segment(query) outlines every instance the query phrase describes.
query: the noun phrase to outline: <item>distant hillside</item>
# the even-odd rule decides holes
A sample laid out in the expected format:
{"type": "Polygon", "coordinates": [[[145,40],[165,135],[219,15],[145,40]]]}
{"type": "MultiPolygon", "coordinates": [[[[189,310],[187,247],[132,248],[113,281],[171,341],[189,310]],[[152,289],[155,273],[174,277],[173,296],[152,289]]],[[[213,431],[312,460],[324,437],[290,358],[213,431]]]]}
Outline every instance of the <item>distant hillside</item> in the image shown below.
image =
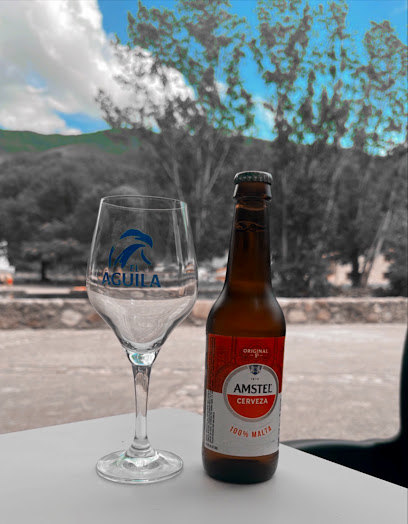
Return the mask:
{"type": "MultiPolygon", "coordinates": [[[[122,153],[127,151],[129,147],[117,139],[114,131],[102,131],[93,133],[77,135],[60,135],[56,134],[50,135],[45,135],[27,131],[9,131],[0,129],[0,153],[40,152],[69,145],[90,145],[95,146],[108,153],[122,153]]],[[[136,138],[130,148],[135,146],[139,143],[136,138]]]]}

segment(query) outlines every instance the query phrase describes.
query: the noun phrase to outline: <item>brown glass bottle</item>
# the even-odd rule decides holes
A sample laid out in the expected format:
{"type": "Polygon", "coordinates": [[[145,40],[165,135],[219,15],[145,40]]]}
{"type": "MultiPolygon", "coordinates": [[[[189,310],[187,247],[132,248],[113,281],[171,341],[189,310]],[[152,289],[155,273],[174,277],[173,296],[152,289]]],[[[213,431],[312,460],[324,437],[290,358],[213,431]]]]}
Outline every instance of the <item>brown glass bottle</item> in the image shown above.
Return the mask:
{"type": "Polygon", "coordinates": [[[253,483],[268,480],[275,472],[278,460],[279,424],[285,326],[284,316],[273,292],[271,280],[268,206],[271,199],[272,175],[262,172],[243,172],[236,175],[234,197],[236,201],[226,278],[224,288],[210,312],[207,322],[207,344],[204,409],[204,429],[202,454],[204,468],[210,476],[223,481],[238,483],[253,483]],[[275,396],[268,393],[276,387],[275,396]],[[247,393],[254,391],[256,396],[247,393]]]}

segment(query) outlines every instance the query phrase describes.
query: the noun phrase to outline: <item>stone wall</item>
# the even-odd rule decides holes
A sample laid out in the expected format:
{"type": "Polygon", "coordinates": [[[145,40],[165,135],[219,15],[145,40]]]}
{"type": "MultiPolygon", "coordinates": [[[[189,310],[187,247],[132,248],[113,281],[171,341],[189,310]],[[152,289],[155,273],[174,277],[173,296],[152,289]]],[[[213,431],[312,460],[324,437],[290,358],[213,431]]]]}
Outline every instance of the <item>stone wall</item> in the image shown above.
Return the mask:
{"type": "MultiPolygon", "coordinates": [[[[284,312],[288,324],[332,323],[336,324],[353,323],[405,323],[407,319],[407,313],[408,299],[401,297],[395,298],[322,298],[296,299],[280,298],[279,302],[284,312]]],[[[87,299],[0,299],[0,329],[19,329],[24,328],[45,329],[74,328],[79,329],[100,328],[107,327],[92,307],[87,299]]],[[[197,325],[204,325],[214,300],[198,300],[187,320],[197,325]]]]}

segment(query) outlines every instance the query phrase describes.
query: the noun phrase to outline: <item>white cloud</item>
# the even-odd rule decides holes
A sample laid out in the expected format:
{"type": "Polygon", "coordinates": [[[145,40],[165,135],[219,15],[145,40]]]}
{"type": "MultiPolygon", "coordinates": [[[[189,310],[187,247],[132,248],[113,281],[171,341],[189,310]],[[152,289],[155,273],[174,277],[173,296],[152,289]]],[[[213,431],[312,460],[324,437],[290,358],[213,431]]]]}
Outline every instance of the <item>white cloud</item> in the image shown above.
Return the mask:
{"type": "MultiPolygon", "coordinates": [[[[174,100],[179,97],[183,99],[194,98],[194,91],[186,85],[180,72],[175,69],[165,67],[153,67],[154,63],[152,56],[148,51],[138,48],[129,50],[126,46],[119,46],[117,52],[118,62],[123,65],[117,68],[120,72],[119,76],[124,84],[120,99],[116,98],[116,103],[126,110],[130,121],[143,121],[145,126],[158,128],[152,114],[162,113],[168,101],[174,100]],[[157,72],[152,74],[152,68],[157,72]]],[[[176,114],[176,121],[183,126],[183,116],[176,114]]]]}
{"type": "Polygon", "coordinates": [[[215,83],[217,87],[218,91],[219,94],[222,98],[226,96],[228,88],[228,85],[225,83],[220,81],[216,81],[215,83]]]}
{"type": "Polygon", "coordinates": [[[269,109],[265,107],[266,100],[259,96],[254,97],[255,111],[255,126],[259,136],[261,136],[270,139],[274,132],[275,128],[275,116],[273,112],[269,109]]]}
{"type": "Polygon", "coordinates": [[[81,113],[96,119],[101,119],[101,111],[95,100],[99,87],[106,90],[118,105],[124,106],[129,102],[130,92],[122,89],[113,78],[120,73],[120,66],[102,26],[102,16],[96,0],[0,0],[0,126],[13,130],[28,130],[44,133],[75,134],[81,130],[69,127],[56,112],[72,114],[81,113]]]}
{"type": "Polygon", "coordinates": [[[2,102],[0,108],[0,123],[3,128],[10,130],[29,130],[45,134],[53,133],[70,134],[79,134],[82,132],[78,129],[67,127],[65,121],[52,111],[56,104],[51,97],[44,93],[45,90],[37,89],[28,85],[2,85],[0,88],[0,94],[2,102]]]}

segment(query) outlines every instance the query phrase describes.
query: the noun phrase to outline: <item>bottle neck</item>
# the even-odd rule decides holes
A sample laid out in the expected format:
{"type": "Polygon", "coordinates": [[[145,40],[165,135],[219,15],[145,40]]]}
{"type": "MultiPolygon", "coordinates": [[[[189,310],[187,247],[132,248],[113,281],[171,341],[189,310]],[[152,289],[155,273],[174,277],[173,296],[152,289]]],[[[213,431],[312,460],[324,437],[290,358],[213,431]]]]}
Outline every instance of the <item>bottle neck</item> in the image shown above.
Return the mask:
{"type": "Polygon", "coordinates": [[[270,247],[269,226],[269,211],[268,207],[269,199],[255,198],[240,198],[236,204],[231,239],[225,286],[227,292],[262,294],[271,289],[270,247]]]}

